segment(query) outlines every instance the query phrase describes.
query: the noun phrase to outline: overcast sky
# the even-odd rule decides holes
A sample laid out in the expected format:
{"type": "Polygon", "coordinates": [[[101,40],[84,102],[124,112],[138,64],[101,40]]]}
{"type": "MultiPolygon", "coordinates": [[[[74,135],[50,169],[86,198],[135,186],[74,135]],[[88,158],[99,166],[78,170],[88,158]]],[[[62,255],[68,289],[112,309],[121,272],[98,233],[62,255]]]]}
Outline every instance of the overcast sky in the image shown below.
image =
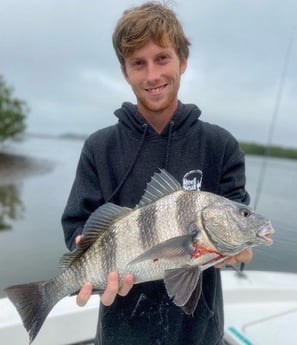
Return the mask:
{"type": "MultiPolygon", "coordinates": [[[[183,76],[179,97],[182,102],[197,104],[202,111],[202,120],[221,125],[230,131],[239,140],[253,141],[266,143],[274,111],[279,106],[271,143],[297,147],[297,34],[293,27],[297,21],[297,0],[177,0],[169,2],[184,26],[185,33],[192,43],[188,68],[183,76]],[[286,55],[291,42],[291,47],[280,102],[276,101],[286,55]]],[[[80,134],[89,134],[97,129],[117,122],[112,112],[125,101],[135,102],[134,96],[122,76],[112,47],[111,36],[116,22],[126,8],[143,3],[138,0],[0,0],[0,73],[15,90],[15,96],[27,101],[31,111],[28,118],[28,132],[57,134],[72,132],[80,134]]]]}

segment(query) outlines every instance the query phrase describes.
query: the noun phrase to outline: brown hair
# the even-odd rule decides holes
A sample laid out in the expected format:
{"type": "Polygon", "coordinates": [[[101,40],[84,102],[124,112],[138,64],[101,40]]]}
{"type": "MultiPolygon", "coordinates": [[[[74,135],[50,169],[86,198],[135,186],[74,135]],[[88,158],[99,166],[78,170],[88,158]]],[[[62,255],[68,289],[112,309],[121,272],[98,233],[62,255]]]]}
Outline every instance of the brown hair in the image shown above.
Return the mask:
{"type": "Polygon", "coordinates": [[[166,47],[169,41],[174,47],[179,58],[181,60],[189,57],[189,49],[190,43],[185,36],[182,26],[177,18],[175,13],[168,7],[157,2],[147,2],[142,5],[125,11],[117,24],[112,37],[114,49],[121,65],[124,66],[126,58],[136,50],[144,46],[149,40],[153,40],[154,42],[162,47],[166,47]]]}

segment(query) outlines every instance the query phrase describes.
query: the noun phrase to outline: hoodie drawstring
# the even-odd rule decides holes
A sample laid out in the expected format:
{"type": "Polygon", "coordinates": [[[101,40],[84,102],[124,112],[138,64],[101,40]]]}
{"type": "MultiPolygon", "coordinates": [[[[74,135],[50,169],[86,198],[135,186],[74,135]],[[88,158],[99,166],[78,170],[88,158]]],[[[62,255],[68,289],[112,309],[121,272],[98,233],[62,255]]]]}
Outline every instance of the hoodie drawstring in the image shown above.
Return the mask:
{"type": "Polygon", "coordinates": [[[145,124],[143,124],[144,131],[139,144],[136,154],[134,158],[131,162],[127,170],[127,171],[121,181],[116,188],[112,193],[107,199],[106,202],[109,202],[116,194],[120,189],[128,177],[134,166],[137,160],[142,148],[144,141],[146,135],[148,130],[148,126],[145,122],[145,124]]]}
{"type": "Polygon", "coordinates": [[[170,124],[169,132],[168,136],[167,147],[166,153],[165,166],[164,166],[166,171],[168,168],[170,153],[171,143],[172,135],[172,131],[175,124],[174,121],[171,121],[170,124]]]}

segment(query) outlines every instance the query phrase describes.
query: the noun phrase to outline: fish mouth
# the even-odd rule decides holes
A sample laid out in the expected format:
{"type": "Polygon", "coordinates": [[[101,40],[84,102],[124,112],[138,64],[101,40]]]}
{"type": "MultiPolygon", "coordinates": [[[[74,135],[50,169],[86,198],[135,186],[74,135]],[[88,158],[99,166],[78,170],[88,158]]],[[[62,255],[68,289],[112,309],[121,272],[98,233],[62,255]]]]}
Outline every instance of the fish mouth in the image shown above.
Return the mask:
{"type": "Polygon", "coordinates": [[[273,244],[273,240],[271,239],[271,235],[275,232],[270,222],[269,222],[267,223],[266,223],[261,227],[257,233],[257,238],[260,239],[261,243],[268,245],[272,245],[273,244]]]}

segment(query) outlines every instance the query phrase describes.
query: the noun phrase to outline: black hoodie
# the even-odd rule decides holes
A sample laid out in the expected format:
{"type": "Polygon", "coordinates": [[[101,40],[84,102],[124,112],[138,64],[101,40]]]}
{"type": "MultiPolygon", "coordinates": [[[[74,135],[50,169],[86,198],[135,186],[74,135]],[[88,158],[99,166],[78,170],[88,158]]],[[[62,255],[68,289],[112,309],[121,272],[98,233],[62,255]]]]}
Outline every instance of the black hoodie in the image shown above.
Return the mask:
{"type": "MultiPolygon", "coordinates": [[[[124,206],[133,207],[139,202],[147,184],[155,172],[163,168],[173,175],[185,188],[198,189],[215,193],[240,202],[249,203],[249,196],[245,189],[245,177],[244,156],[233,136],[221,127],[204,122],[199,119],[201,113],[197,106],[179,103],[178,107],[171,120],[161,134],[156,133],[138,112],[136,106],[130,103],[125,103],[115,113],[119,120],[116,125],[99,130],[90,136],[85,142],[78,165],[75,180],[62,219],[66,244],[70,250],[75,247],[75,237],[80,234],[89,215],[100,205],[108,201],[124,206]]],[[[223,306],[220,273],[219,269],[211,268],[203,272],[203,292],[193,316],[188,316],[169,300],[162,281],[146,283],[135,285],[126,297],[118,296],[112,306],[106,307],[101,305],[96,344],[105,345],[113,344],[148,345],[209,345],[222,344],[223,330],[223,306]]]]}

